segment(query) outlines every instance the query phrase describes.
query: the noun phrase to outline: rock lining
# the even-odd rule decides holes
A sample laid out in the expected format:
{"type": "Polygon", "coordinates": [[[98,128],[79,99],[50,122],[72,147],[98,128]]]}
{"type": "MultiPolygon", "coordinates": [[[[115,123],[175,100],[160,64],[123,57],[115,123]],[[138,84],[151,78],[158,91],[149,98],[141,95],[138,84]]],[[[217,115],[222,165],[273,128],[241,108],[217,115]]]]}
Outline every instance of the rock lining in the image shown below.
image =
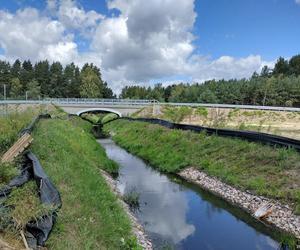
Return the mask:
{"type": "Polygon", "coordinates": [[[290,206],[281,204],[277,201],[264,197],[255,195],[247,191],[242,191],[224,183],[214,177],[211,177],[197,169],[192,167],[182,170],[177,174],[186,180],[186,181],[191,182],[210,192],[211,192],[227,201],[228,202],[242,209],[247,212],[256,219],[264,223],[272,226],[282,231],[284,231],[295,236],[299,241],[300,237],[300,216],[295,215],[291,207],[290,206]],[[261,220],[257,219],[254,215],[255,211],[261,206],[266,203],[270,203],[273,207],[272,213],[265,218],[261,220]]]}
{"type": "Polygon", "coordinates": [[[105,179],[107,183],[110,187],[113,192],[117,195],[119,199],[118,199],[124,210],[127,214],[129,218],[131,221],[133,228],[133,232],[136,237],[139,244],[143,249],[147,250],[151,250],[153,249],[151,241],[148,238],[144,230],[143,226],[139,223],[137,219],[130,210],[129,206],[123,201],[122,196],[122,195],[117,188],[116,181],[106,172],[102,170],[100,170],[100,171],[102,175],[105,179]]]}

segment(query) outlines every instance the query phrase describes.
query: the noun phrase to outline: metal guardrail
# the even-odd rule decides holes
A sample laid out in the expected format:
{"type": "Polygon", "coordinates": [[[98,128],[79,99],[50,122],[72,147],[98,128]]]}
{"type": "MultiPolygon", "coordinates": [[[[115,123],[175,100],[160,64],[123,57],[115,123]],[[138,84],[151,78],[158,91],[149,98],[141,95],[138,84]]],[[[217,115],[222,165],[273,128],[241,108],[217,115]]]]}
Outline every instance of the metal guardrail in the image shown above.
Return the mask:
{"type": "Polygon", "coordinates": [[[221,104],[197,103],[172,103],[158,102],[157,100],[135,99],[101,99],[79,98],[45,98],[47,99],[35,100],[1,100],[0,105],[3,104],[46,104],[69,105],[75,104],[82,105],[96,105],[117,106],[115,105],[123,106],[121,105],[128,106],[149,106],[155,104],[159,105],[180,106],[198,107],[217,108],[247,109],[258,110],[283,111],[296,112],[300,112],[300,108],[292,107],[265,106],[251,105],[243,105],[221,104]]]}
{"type": "Polygon", "coordinates": [[[131,106],[140,105],[152,105],[155,103],[159,103],[155,100],[149,100],[139,99],[135,100],[127,99],[94,99],[74,98],[46,98],[48,99],[34,100],[4,100],[0,101],[0,105],[3,104],[56,104],[87,104],[92,105],[90,104],[97,105],[133,105],[131,106]]]}

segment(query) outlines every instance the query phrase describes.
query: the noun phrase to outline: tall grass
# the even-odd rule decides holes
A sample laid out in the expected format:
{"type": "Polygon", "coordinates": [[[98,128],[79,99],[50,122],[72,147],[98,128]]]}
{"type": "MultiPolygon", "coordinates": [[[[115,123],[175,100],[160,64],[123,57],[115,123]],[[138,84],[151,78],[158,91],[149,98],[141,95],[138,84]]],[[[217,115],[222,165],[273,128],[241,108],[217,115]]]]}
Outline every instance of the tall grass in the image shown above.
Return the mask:
{"type": "Polygon", "coordinates": [[[142,122],[132,122],[124,120],[116,120],[104,126],[105,130],[112,132],[114,140],[123,147],[135,154],[148,161],[154,166],[163,171],[170,172],[177,172],[186,167],[191,166],[198,168],[212,176],[216,176],[225,182],[244,190],[251,190],[259,195],[263,195],[288,202],[295,202],[295,211],[300,214],[300,185],[299,181],[300,173],[300,154],[292,149],[276,148],[269,146],[237,139],[227,138],[216,136],[209,136],[204,133],[198,134],[190,131],[172,130],[160,126],[142,122]]]}
{"type": "Polygon", "coordinates": [[[77,117],[73,117],[71,121],[54,119],[50,120],[42,120],[34,133],[34,140],[32,150],[38,157],[45,170],[59,190],[62,198],[62,207],[59,213],[57,223],[47,243],[49,249],[127,249],[128,245],[133,246],[131,249],[137,248],[136,241],[132,234],[130,221],[117,200],[116,196],[112,192],[99,172],[99,168],[105,169],[106,171],[113,172],[119,167],[116,164],[107,158],[104,150],[96,141],[89,132],[92,125],[84,121],[77,117]]]}
{"type": "Polygon", "coordinates": [[[28,109],[22,112],[15,112],[11,113],[6,116],[0,116],[0,154],[7,150],[17,139],[18,135],[18,132],[29,124],[33,118],[37,113],[34,109],[28,109]]]}

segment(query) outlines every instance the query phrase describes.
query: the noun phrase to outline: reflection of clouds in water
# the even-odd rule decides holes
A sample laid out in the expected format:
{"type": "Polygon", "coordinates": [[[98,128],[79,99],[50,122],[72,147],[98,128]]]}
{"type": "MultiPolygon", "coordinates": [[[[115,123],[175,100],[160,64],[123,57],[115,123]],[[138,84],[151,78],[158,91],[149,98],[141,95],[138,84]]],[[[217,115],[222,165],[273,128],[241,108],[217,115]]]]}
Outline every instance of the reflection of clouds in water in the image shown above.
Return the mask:
{"type": "Polygon", "coordinates": [[[107,148],[107,154],[114,160],[122,164],[121,174],[119,177],[118,187],[121,193],[125,193],[134,189],[135,190],[140,193],[140,203],[141,205],[140,212],[143,216],[139,216],[142,221],[145,225],[147,231],[160,235],[176,244],[190,235],[195,231],[194,225],[187,224],[186,219],[186,213],[188,206],[186,198],[182,192],[179,185],[169,182],[167,177],[151,170],[150,168],[145,168],[144,163],[131,155],[124,152],[121,153],[119,148],[107,148]],[[148,205],[144,205],[146,201],[148,205]]]}
{"type": "Polygon", "coordinates": [[[144,162],[123,150],[110,141],[104,144],[108,157],[117,162],[122,166],[118,180],[118,188],[122,194],[133,190],[140,193],[140,211],[136,212],[138,217],[153,241],[158,246],[162,246],[166,243],[184,249],[225,249],[241,249],[242,246],[245,249],[278,249],[278,243],[271,238],[247,227],[245,227],[244,222],[240,223],[240,219],[233,216],[220,207],[216,206],[204,197],[199,196],[195,197],[188,189],[175,183],[169,181],[166,175],[161,175],[152,169],[147,167],[144,162]],[[194,223],[192,224],[187,224],[187,216],[194,223]],[[234,235],[230,231],[234,230],[234,235]],[[238,239],[237,243],[234,239],[238,239]]]}
{"type": "Polygon", "coordinates": [[[255,241],[256,248],[257,250],[274,249],[280,249],[279,246],[279,244],[271,238],[269,237],[264,237],[261,235],[257,235],[256,239],[255,237],[256,243],[255,241]]]}

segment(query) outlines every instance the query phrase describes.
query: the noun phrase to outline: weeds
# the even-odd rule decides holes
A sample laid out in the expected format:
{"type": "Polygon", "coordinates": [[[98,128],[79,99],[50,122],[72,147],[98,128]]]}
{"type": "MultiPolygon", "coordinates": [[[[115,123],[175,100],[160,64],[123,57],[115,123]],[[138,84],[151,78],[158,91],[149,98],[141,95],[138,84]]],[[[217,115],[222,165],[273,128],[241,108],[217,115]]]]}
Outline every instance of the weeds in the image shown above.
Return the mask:
{"type": "Polygon", "coordinates": [[[140,205],[139,201],[140,197],[140,193],[137,192],[136,189],[133,189],[131,190],[125,194],[124,193],[123,200],[129,205],[130,209],[134,210],[138,210],[140,205]]]}
{"type": "Polygon", "coordinates": [[[183,167],[193,166],[201,169],[210,175],[215,176],[228,183],[244,190],[251,190],[256,193],[287,202],[291,201],[295,203],[295,212],[299,209],[300,202],[299,189],[300,165],[300,154],[292,149],[277,148],[270,146],[238,139],[220,137],[215,135],[209,136],[203,132],[199,134],[190,131],[172,130],[160,126],[142,122],[133,122],[122,120],[116,120],[104,126],[104,130],[114,132],[113,139],[124,148],[149,162],[154,166],[165,172],[179,172],[183,167]]]}
{"type": "Polygon", "coordinates": [[[131,225],[129,219],[102,176],[100,174],[99,167],[109,172],[117,172],[118,166],[114,162],[108,159],[103,148],[99,145],[90,133],[92,125],[78,117],[73,117],[68,120],[58,120],[54,119],[41,121],[34,132],[34,138],[32,149],[39,159],[45,170],[51,178],[53,182],[60,192],[63,206],[59,211],[57,222],[47,243],[48,247],[52,249],[120,249],[120,239],[123,238],[126,243],[132,236],[131,229],[131,225]]]}
{"type": "Polygon", "coordinates": [[[33,221],[38,220],[42,216],[46,214],[50,214],[54,207],[47,206],[42,204],[38,196],[38,192],[36,184],[34,181],[30,181],[22,186],[14,189],[9,196],[6,202],[7,206],[11,207],[10,215],[18,228],[22,229],[29,221],[33,221]]]}

